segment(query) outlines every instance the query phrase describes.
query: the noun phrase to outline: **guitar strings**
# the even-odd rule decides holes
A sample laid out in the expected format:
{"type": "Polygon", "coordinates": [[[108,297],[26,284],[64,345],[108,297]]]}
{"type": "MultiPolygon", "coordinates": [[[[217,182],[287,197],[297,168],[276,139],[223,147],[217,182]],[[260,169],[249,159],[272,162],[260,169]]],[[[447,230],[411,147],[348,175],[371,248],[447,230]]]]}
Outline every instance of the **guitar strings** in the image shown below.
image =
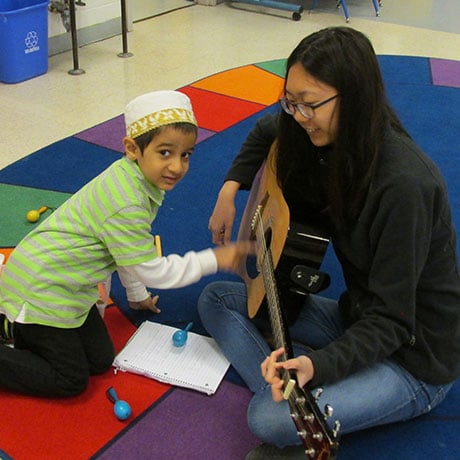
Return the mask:
{"type": "MultiPolygon", "coordinates": [[[[259,209],[256,215],[255,223],[256,231],[256,236],[259,246],[262,250],[262,257],[260,264],[262,274],[264,282],[268,305],[272,307],[268,308],[271,321],[275,327],[272,327],[272,332],[274,335],[276,347],[287,347],[283,338],[283,324],[281,319],[280,304],[274,272],[274,267],[272,255],[270,249],[267,245],[263,223],[261,214],[259,209]]],[[[287,359],[286,350],[283,356],[283,360],[287,359]]],[[[285,377],[285,380],[290,378],[285,377]]]]}

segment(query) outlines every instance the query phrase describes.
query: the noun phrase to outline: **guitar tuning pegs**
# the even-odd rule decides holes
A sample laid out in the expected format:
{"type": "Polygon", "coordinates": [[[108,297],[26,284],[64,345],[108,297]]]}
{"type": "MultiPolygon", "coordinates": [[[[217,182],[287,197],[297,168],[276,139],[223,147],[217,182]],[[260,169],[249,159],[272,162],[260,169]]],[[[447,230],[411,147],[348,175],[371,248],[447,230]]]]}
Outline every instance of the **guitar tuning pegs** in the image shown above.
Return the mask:
{"type": "Polygon", "coordinates": [[[314,394],[314,397],[315,401],[318,401],[320,397],[323,392],[323,389],[322,388],[318,388],[314,394]]]}
{"type": "Polygon", "coordinates": [[[296,403],[301,406],[303,406],[305,403],[305,397],[301,396],[300,396],[296,398],[296,403]]]}
{"type": "Polygon", "coordinates": [[[324,408],[324,414],[326,418],[328,418],[332,417],[334,411],[332,406],[328,404],[326,404],[324,408]]]}
{"type": "Polygon", "coordinates": [[[334,423],[333,430],[333,434],[336,439],[337,437],[341,427],[340,421],[336,420],[334,423]]]}
{"type": "Polygon", "coordinates": [[[313,439],[314,439],[321,443],[322,442],[324,437],[322,432],[316,432],[318,433],[313,433],[312,435],[313,439]]]}
{"type": "Polygon", "coordinates": [[[300,430],[302,431],[297,431],[297,435],[302,439],[306,439],[307,435],[307,431],[304,429],[300,430]]]}

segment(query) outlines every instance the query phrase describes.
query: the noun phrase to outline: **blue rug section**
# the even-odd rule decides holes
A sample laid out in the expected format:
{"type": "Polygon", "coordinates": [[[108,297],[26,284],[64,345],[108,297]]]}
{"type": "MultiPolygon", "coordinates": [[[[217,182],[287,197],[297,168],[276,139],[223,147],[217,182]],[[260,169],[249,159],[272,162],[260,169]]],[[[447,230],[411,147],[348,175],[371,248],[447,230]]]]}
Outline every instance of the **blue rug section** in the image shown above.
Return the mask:
{"type": "MultiPolygon", "coordinates": [[[[420,147],[434,160],[441,171],[448,185],[449,195],[453,213],[453,219],[458,233],[460,227],[460,195],[458,185],[459,172],[460,168],[458,152],[460,129],[460,122],[459,89],[440,86],[425,86],[388,84],[388,90],[389,96],[392,103],[407,130],[420,147]]],[[[458,246],[460,250],[460,240],[458,246]]]]}
{"type": "Polygon", "coordinates": [[[69,193],[74,193],[93,178],[108,167],[112,162],[120,158],[120,153],[71,137],[52,144],[0,170],[0,182],[5,183],[69,193]]]}
{"type": "Polygon", "coordinates": [[[405,56],[379,55],[378,58],[379,64],[383,75],[384,81],[386,85],[393,83],[399,84],[404,86],[409,85],[432,85],[430,63],[428,58],[421,57],[405,56]]]}

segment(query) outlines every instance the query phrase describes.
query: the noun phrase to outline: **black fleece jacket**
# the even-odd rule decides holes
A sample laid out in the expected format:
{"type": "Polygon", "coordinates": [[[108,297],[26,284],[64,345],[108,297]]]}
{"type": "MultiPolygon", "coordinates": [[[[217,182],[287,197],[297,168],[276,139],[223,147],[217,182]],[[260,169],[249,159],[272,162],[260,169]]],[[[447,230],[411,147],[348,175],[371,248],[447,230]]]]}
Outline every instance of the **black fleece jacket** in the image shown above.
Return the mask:
{"type": "MultiPolygon", "coordinates": [[[[416,377],[430,384],[442,384],[452,382],[460,375],[460,281],[455,230],[452,221],[446,186],[436,165],[408,138],[389,129],[375,170],[367,197],[356,225],[347,233],[333,227],[331,238],[337,257],[341,264],[347,288],[338,301],[350,320],[350,325],[345,334],[324,348],[309,354],[316,370],[311,386],[334,382],[370,365],[388,358],[394,359],[416,377]]],[[[270,115],[260,119],[248,137],[225,179],[240,182],[242,188],[249,188],[276,135],[276,116],[270,115]]],[[[283,191],[292,214],[310,213],[290,189],[298,189],[295,184],[290,184],[283,191]]]]}

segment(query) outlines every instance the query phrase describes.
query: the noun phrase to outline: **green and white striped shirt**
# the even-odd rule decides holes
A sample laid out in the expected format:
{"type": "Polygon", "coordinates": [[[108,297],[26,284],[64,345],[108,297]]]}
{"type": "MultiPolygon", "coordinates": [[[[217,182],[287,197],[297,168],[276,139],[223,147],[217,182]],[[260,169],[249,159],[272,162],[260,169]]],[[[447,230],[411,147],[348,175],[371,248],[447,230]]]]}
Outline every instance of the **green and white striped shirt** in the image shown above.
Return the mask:
{"type": "Polygon", "coordinates": [[[9,319],[24,323],[31,323],[66,328],[78,327],[83,324],[91,307],[99,297],[98,285],[114,272],[117,266],[131,266],[153,260],[157,255],[151,232],[151,225],[163,200],[164,193],[146,180],[136,163],[123,156],[64,203],[42,223],[22,240],[14,250],[2,272],[0,280],[0,306],[9,319]]]}

